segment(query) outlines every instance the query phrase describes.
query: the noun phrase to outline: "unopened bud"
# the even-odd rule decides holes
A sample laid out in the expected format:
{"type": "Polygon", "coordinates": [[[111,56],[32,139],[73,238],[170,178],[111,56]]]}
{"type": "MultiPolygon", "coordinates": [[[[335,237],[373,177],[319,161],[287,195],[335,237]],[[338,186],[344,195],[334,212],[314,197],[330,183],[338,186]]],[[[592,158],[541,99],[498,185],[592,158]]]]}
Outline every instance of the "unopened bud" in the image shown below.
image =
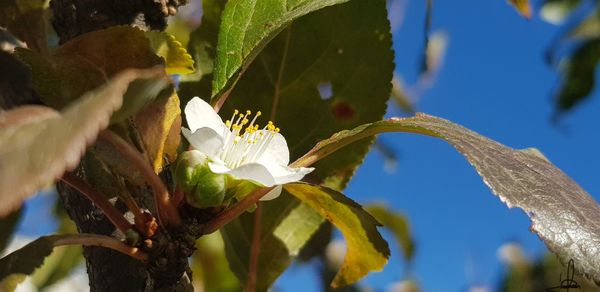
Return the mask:
{"type": "Polygon", "coordinates": [[[226,187],[226,175],[213,173],[208,166],[209,158],[198,150],[191,150],[181,154],[175,172],[175,178],[178,185],[184,193],[187,203],[197,208],[201,208],[214,207],[222,205],[225,197],[226,187]]]}

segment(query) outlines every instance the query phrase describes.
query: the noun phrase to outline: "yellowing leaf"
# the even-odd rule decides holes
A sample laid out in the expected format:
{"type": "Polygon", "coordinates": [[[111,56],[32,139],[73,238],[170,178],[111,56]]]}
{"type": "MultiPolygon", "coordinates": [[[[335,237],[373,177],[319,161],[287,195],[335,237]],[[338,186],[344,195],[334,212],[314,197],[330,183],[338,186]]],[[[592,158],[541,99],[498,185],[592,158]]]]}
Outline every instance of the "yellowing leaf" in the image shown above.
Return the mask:
{"type": "Polygon", "coordinates": [[[169,161],[174,162],[176,158],[176,148],[179,143],[180,137],[179,132],[181,128],[180,106],[179,99],[175,92],[169,96],[161,98],[152,102],[136,115],[135,122],[137,128],[140,134],[150,160],[156,173],[161,172],[165,156],[169,161]],[[176,135],[170,134],[176,130],[176,135]]]}
{"type": "Polygon", "coordinates": [[[332,287],[336,288],[354,283],[372,271],[379,271],[385,265],[390,254],[389,247],[377,230],[378,222],[357,203],[337,191],[324,187],[298,183],[284,185],[285,189],[290,193],[312,208],[338,228],[343,234],[348,246],[347,252],[340,270],[332,282],[332,287]]]}
{"type": "Polygon", "coordinates": [[[194,72],[194,62],[190,54],[186,50],[180,42],[176,40],[174,36],[164,32],[154,31],[150,31],[145,33],[146,36],[150,42],[150,45],[159,56],[163,57],[167,74],[189,74],[194,72]]]}
{"type": "Polygon", "coordinates": [[[509,2],[524,18],[529,19],[531,18],[532,14],[532,10],[531,5],[528,0],[509,0],[509,2]]]}
{"type": "MultiPolygon", "coordinates": [[[[157,82],[162,82],[159,78],[164,76],[162,68],[147,70],[128,70],[119,74],[103,86],[82,96],[79,100],[68,106],[59,114],[48,108],[38,106],[19,108],[0,114],[0,202],[0,216],[5,216],[25,199],[32,195],[38,190],[51,184],[67,170],[73,169],[79,161],[87,146],[94,141],[99,131],[107,127],[112,114],[121,107],[124,95],[130,83],[139,78],[155,78],[157,82]]],[[[140,94],[148,94],[144,90],[140,89],[140,94]]]]}

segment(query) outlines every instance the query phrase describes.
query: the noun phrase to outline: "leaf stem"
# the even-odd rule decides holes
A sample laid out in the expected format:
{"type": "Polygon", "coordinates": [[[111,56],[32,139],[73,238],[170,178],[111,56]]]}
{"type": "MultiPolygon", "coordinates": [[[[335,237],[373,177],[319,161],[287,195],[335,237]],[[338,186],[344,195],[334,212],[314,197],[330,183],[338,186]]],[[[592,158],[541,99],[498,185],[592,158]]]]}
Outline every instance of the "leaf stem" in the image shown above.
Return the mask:
{"type": "Polygon", "coordinates": [[[257,202],[257,207],[254,213],[254,219],[253,234],[251,250],[249,264],[248,272],[248,276],[244,292],[254,292],[256,289],[258,266],[260,249],[261,237],[261,224],[262,214],[261,201],[257,202]]]}
{"type": "Polygon", "coordinates": [[[112,237],[104,235],[83,233],[81,234],[74,234],[56,235],[48,236],[53,242],[54,246],[74,245],[95,246],[109,248],[142,261],[147,261],[149,256],[138,248],[129,246],[118,240],[112,237]]]}
{"type": "Polygon", "coordinates": [[[267,188],[260,188],[255,190],[243,199],[236,204],[231,207],[220,213],[215,217],[206,223],[203,229],[203,234],[208,234],[212,233],[216,231],[239,216],[250,207],[257,202],[274,187],[269,187],[267,188]]]}
{"type": "Polygon", "coordinates": [[[140,172],[154,191],[154,197],[159,220],[163,226],[170,224],[177,226],[181,224],[181,219],[177,210],[170,200],[170,195],[166,187],[158,175],[154,171],[147,160],[132,146],[116,134],[108,130],[100,132],[99,137],[112,145],[132,163],[140,172]]]}
{"type": "Polygon", "coordinates": [[[213,109],[218,113],[225,102],[229,96],[234,87],[234,86],[237,81],[238,80],[235,80],[232,86],[217,98],[213,103],[213,109]]]}
{"type": "Polygon", "coordinates": [[[119,197],[123,202],[127,208],[133,215],[133,221],[138,230],[148,237],[152,236],[146,226],[146,222],[144,214],[143,215],[142,210],[133,197],[129,191],[122,191],[119,197]]]}
{"type": "Polygon", "coordinates": [[[116,208],[116,207],[109,202],[106,197],[100,194],[84,181],[76,176],[68,172],[67,172],[62,176],[61,180],[78,191],[83,194],[93,203],[102,210],[104,214],[118,229],[124,233],[133,227],[123,216],[116,208]]]}

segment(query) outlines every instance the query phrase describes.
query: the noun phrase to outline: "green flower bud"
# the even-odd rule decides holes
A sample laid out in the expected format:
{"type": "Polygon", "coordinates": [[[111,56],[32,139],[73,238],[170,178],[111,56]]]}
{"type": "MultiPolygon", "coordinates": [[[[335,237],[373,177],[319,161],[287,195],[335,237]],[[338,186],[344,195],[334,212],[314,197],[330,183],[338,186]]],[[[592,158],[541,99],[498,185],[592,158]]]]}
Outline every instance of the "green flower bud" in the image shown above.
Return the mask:
{"type": "Polygon", "coordinates": [[[187,203],[197,208],[217,207],[223,204],[225,197],[227,180],[226,175],[213,173],[208,166],[209,159],[206,155],[196,150],[191,150],[181,154],[175,171],[175,178],[178,185],[184,193],[187,203]]]}

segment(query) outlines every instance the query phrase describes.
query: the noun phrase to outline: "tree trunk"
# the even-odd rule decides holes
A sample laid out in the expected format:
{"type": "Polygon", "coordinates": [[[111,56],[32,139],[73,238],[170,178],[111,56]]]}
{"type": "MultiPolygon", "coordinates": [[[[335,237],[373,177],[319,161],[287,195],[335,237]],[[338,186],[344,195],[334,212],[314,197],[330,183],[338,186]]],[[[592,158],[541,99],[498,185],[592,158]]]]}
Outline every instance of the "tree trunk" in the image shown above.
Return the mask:
{"type": "MultiPolygon", "coordinates": [[[[62,43],[84,33],[117,25],[130,25],[146,30],[152,29],[163,30],[166,26],[166,18],[170,15],[174,15],[178,6],[186,4],[188,0],[133,0],[129,1],[117,0],[51,0],[50,5],[53,12],[53,18],[52,23],[62,43]]],[[[173,273],[176,278],[173,281],[173,275],[160,276],[171,271],[157,272],[152,262],[145,264],[113,250],[97,247],[84,247],[84,252],[91,291],[193,291],[190,280],[184,272],[187,268],[187,256],[177,260],[178,265],[173,273]]],[[[109,220],[85,197],[77,191],[62,183],[58,183],[57,188],[64,206],[72,220],[76,223],[79,232],[113,235],[115,228],[109,220]]],[[[80,178],[85,179],[85,170],[81,165],[77,173],[80,178]]],[[[142,208],[152,210],[154,206],[145,206],[142,202],[149,200],[139,200],[142,208]]],[[[149,190],[139,190],[149,196],[149,190]]],[[[170,236],[166,235],[166,239],[170,241],[170,236]]]]}

